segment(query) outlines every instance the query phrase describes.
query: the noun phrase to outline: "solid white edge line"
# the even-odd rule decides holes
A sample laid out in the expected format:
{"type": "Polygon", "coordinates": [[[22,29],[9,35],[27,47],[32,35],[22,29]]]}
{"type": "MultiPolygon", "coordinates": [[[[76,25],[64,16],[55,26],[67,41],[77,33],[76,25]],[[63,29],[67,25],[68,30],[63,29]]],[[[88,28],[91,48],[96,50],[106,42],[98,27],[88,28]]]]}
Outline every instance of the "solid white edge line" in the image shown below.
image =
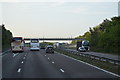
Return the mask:
{"type": "Polygon", "coordinates": [[[62,69],[59,70],[62,72],[64,72],[64,70],[62,69]]]}
{"type": "Polygon", "coordinates": [[[103,69],[93,65],[82,61],[80,60],[78,60],[69,56],[62,54],[61,54],[57,52],[55,53],[57,53],[64,56],[74,60],[80,62],[81,62],[90,66],[103,71],[107,73],[111,74],[115,76],[120,77],[120,75],[113,73],[103,69]]]}
{"type": "Polygon", "coordinates": [[[21,68],[19,68],[18,71],[19,73],[21,70],[21,68]]]}

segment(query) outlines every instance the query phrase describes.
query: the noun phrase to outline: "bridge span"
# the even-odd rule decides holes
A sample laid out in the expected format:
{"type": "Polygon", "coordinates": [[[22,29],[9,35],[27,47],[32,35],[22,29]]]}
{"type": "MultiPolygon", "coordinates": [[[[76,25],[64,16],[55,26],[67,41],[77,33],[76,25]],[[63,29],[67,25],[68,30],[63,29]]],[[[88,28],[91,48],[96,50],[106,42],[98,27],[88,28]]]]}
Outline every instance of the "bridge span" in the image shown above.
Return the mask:
{"type": "Polygon", "coordinates": [[[86,40],[83,38],[78,38],[80,39],[72,38],[24,38],[24,40],[29,40],[33,39],[46,40],[86,40]]]}

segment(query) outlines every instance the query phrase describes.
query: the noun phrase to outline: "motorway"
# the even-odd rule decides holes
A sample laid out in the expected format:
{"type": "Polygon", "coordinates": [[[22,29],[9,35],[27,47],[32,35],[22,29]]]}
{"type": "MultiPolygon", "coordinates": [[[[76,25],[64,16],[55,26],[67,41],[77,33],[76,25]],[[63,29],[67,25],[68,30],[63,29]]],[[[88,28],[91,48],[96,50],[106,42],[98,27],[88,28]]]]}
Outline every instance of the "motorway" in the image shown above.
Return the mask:
{"type": "Polygon", "coordinates": [[[46,54],[44,49],[42,49],[39,51],[30,51],[29,48],[25,48],[25,51],[22,53],[18,53],[14,54],[10,51],[6,53],[6,54],[2,56],[2,77],[5,78],[118,78],[117,76],[104,71],[89,65],[82,62],[83,61],[78,61],[76,60],[59,53],[55,52],[55,54],[46,54]]]}
{"type": "MultiPolygon", "coordinates": [[[[115,60],[120,60],[120,56],[119,55],[115,55],[106,53],[94,52],[90,52],[92,51],[88,52],[81,52],[84,54],[88,54],[97,56],[102,57],[103,57],[115,60]]],[[[70,51],[79,52],[77,50],[73,49],[65,49],[70,51]]]]}

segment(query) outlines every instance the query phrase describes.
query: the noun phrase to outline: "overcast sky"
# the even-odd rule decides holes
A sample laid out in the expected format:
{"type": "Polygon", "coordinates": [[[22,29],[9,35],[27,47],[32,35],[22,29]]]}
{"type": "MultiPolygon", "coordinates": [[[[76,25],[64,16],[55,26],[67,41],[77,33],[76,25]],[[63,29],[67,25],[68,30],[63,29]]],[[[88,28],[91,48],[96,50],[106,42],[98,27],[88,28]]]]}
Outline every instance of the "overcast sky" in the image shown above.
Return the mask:
{"type": "Polygon", "coordinates": [[[4,23],[7,29],[8,29],[13,32],[13,36],[19,36],[36,38],[43,37],[59,37],[57,38],[64,37],[76,37],[76,36],[84,34],[85,32],[89,30],[89,27],[93,27],[101,23],[104,19],[114,17],[118,15],[118,2],[23,2],[19,3],[17,2],[11,3],[7,2],[9,3],[1,3],[0,6],[2,10],[0,10],[0,13],[2,13],[2,23],[4,23]]]}

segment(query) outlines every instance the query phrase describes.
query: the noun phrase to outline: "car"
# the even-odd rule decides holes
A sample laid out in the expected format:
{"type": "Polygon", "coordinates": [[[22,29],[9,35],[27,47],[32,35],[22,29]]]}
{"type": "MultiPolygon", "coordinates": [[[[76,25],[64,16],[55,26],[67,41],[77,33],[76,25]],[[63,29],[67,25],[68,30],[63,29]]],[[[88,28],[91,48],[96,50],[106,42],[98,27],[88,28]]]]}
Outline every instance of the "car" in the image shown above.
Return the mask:
{"type": "Polygon", "coordinates": [[[86,49],[84,47],[80,47],[77,49],[81,52],[86,52],[86,49]]]}
{"type": "Polygon", "coordinates": [[[54,49],[53,46],[49,45],[50,46],[47,46],[45,50],[47,54],[48,53],[54,53],[54,49]]]}

